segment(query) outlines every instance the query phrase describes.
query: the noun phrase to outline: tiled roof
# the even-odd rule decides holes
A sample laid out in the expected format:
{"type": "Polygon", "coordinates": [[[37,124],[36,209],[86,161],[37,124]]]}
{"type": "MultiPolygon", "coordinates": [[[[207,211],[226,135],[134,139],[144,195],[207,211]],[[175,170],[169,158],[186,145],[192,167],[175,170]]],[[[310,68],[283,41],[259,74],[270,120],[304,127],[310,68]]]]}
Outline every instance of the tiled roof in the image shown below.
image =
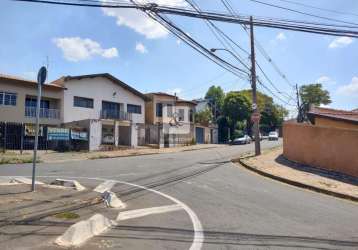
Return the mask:
{"type": "Polygon", "coordinates": [[[166,96],[175,97],[175,95],[170,94],[163,92],[151,92],[146,94],[147,95],[162,95],[166,96]]]}
{"type": "MultiPolygon", "coordinates": [[[[37,82],[35,81],[26,79],[21,77],[4,74],[0,74],[0,80],[6,80],[11,81],[15,83],[29,84],[30,85],[33,87],[37,85],[37,82]]],[[[46,88],[54,88],[63,89],[63,87],[56,84],[44,84],[46,85],[42,85],[46,88]]]]}
{"type": "Polygon", "coordinates": [[[64,81],[65,82],[72,80],[79,80],[89,78],[103,77],[106,78],[132,93],[140,97],[145,100],[148,100],[148,97],[144,95],[144,94],[128,85],[115,77],[112,75],[108,73],[100,73],[96,74],[81,75],[75,76],[65,76],[58,79],[52,82],[52,84],[64,85],[64,81]]]}
{"type": "Polygon", "coordinates": [[[343,120],[347,121],[358,122],[358,112],[354,111],[351,111],[339,110],[328,108],[314,107],[307,113],[310,115],[324,117],[333,119],[338,120],[343,120]]]}

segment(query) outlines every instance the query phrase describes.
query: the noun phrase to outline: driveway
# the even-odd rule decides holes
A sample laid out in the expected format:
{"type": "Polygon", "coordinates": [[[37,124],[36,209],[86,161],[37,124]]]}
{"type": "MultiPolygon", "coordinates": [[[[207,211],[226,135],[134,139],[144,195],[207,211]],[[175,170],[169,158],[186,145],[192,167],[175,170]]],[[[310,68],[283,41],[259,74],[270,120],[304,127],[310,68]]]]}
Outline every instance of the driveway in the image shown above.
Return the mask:
{"type": "MultiPolygon", "coordinates": [[[[185,210],[147,216],[124,221],[108,232],[89,241],[82,249],[97,249],[105,247],[111,249],[190,249],[264,249],[358,249],[358,208],[357,204],[289,186],[264,178],[232,164],[230,159],[243,153],[253,151],[253,144],[166,154],[70,162],[51,164],[39,164],[37,172],[39,176],[56,176],[76,178],[87,187],[94,187],[105,180],[119,180],[114,190],[128,205],[129,210],[158,206],[171,205],[173,198],[189,208],[192,214],[185,210]],[[203,232],[194,231],[201,225],[203,232]],[[158,190],[162,195],[154,192],[149,189],[158,190]]],[[[31,175],[31,164],[22,165],[0,165],[0,175],[31,175]]],[[[280,145],[282,141],[274,142],[262,141],[262,147],[267,148],[280,145]]]]}

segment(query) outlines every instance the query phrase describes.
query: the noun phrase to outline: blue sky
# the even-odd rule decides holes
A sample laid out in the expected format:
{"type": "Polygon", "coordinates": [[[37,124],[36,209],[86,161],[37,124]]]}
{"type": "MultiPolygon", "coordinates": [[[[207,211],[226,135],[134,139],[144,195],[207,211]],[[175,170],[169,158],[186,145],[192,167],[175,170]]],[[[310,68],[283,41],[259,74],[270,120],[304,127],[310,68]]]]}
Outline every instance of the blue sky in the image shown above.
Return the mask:
{"type": "MultiPolygon", "coordinates": [[[[209,86],[213,84],[222,86],[225,91],[249,88],[249,83],[225,71],[196,52],[136,11],[120,10],[105,10],[98,8],[85,8],[24,3],[1,0],[0,11],[0,72],[34,79],[39,67],[49,58],[49,80],[54,80],[61,76],[108,72],[143,92],[159,91],[176,92],[182,97],[188,99],[202,97],[209,86]]],[[[293,32],[274,29],[256,28],[255,32],[256,38],[291,82],[300,85],[320,81],[330,93],[333,102],[330,106],[335,108],[348,109],[358,108],[358,41],[354,39],[333,37],[293,32]]],[[[241,14],[249,14],[259,16],[308,20],[314,20],[301,15],[257,4],[248,0],[232,0],[233,7],[241,14]]],[[[203,21],[184,17],[171,17],[171,19],[189,34],[207,47],[222,47],[209,30],[203,21]]],[[[358,2],[354,0],[321,0],[311,1],[307,0],[301,2],[329,9],[358,14],[358,2]]],[[[294,91],[277,73],[269,63],[257,52],[257,60],[270,78],[280,90],[290,93],[294,91]]],[[[218,23],[218,25],[243,47],[249,51],[249,39],[239,25],[218,23]]],[[[263,1],[317,14],[358,23],[358,16],[334,14],[287,4],[278,0],[261,0],[263,1]]],[[[224,9],[219,0],[196,0],[202,9],[223,11],[224,9]]],[[[185,0],[155,0],[161,3],[170,3],[180,7],[185,0]]],[[[237,61],[224,52],[217,52],[235,65],[237,61]]]]}

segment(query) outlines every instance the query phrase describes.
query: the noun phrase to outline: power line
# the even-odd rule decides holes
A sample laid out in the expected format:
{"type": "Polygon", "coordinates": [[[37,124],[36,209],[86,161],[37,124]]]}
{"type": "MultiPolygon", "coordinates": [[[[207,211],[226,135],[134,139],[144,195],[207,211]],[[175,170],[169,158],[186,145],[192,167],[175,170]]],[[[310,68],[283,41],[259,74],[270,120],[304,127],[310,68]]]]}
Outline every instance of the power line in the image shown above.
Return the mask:
{"type": "Polygon", "coordinates": [[[284,2],[296,5],[301,6],[308,8],[314,9],[331,13],[341,14],[344,15],[348,15],[358,17],[358,14],[347,12],[339,11],[331,9],[324,8],[311,5],[298,2],[290,0],[275,0],[278,1],[284,2]]]}
{"type": "MultiPolygon", "coordinates": [[[[238,57],[236,58],[246,69],[250,70],[250,68],[245,64],[244,59],[242,59],[240,55],[227,40],[228,40],[234,43],[237,47],[246,52],[242,47],[237,44],[227,35],[211,21],[206,19],[205,18],[205,22],[211,31],[215,36],[222,46],[228,50],[232,49],[232,52],[238,57]],[[223,41],[217,36],[220,35],[223,40],[223,41]]],[[[186,0],[199,14],[201,11],[200,7],[196,4],[194,0],[186,0]]]]}
{"type": "Polygon", "coordinates": [[[314,14],[301,11],[285,7],[273,4],[260,1],[256,0],[248,0],[250,1],[264,5],[268,6],[285,10],[296,13],[308,16],[317,18],[331,21],[348,24],[353,25],[357,27],[358,25],[357,23],[349,22],[341,20],[328,17],[321,16],[314,14]]]}
{"type": "MultiPolygon", "coordinates": [[[[291,84],[285,76],[269,56],[268,54],[258,41],[255,39],[256,46],[267,61],[271,63],[276,71],[278,72],[281,77],[283,77],[286,82],[291,86],[293,86],[291,84]]],[[[295,99],[293,97],[281,91],[275,86],[271,80],[264,71],[257,61],[256,60],[256,65],[257,65],[259,69],[267,80],[271,85],[278,93],[282,95],[286,95],[286,99],[288,96],[289,100],[295,99]]],[[[229,1],[230,0],[221,0],[221,1],[229,12],[234,15],[238,16],[234,9],[231,5],[229,1]]],[[[243,28],[245,32],[249,35],[247,29],[242,25],[243,28]]]]}
{"type": "MultiPolygon", "coordinates": [[[[228,15],[223,13],[213,12],[204,12],[198,13],[195,11],[188,9],[175,7],[159,6],[156,4],[134,5],[125,4],[111,5],[107,5],[100,1],[101,4],[86,4],[70,1],[63,2],[38,0],[12,0],[15,1],[30,2],[54,4],[94,7],[109,8],[132,8],[155,13],[168,14],[191,17],[201,19],[208,19],[214,21],[242,24],[247,25],[251,23],[248,17],[236,17],[232,15],[228,15]]],[[[263,19],[253,20],[253,26],[290,30],[303,32],[317,34],[336,36],[358,37],[358,31],[354,29],[339,29],[332,25],[332,27],[325,27],[325,24],[319,24],[304,25],[299,22],[295,23],[294,21],[288,22],[270,19],[263,19]]]]}

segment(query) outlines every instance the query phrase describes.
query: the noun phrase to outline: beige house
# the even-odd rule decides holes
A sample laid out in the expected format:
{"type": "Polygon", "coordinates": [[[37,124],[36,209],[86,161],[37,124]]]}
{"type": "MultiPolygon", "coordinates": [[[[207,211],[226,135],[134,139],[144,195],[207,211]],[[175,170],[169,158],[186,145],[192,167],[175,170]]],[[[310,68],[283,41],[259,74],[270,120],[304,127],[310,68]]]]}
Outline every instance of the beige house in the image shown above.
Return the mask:
{"type": "MultiPolygon", "coordinates": [[[[30,124],[35,122],[36,112],[37,83],[34,81],[27,80],[17,77],[0,74],[0,121],[12,122],[30,124]]],[[[54,84],[46,84],[43,86],[40,115],[40,123],[50,125],[60,125],[63,117],[63,111],[61,108],[62,104],[62,99],[64,87],[54,84]]]]}
{"type": "Polygon", "coordinates": [[[196,103],[194,102],[180,99],[174,95],[159,92],[145,94],[150,99],[146,103],[146,114],[145,118],[146,122],[146,136],[148,144],[159,144],[160,147],[169,147],[179,145],[187,145],[195,142],[195,135],[194,116],[196,103]]]}
{"type": "MultiPolygon", "coordinates": [[[[50,84],[44,84],[42,94],[40,116],[41,129],[46,128],[42,141],[50,140],[54,141],[59,139],[68,141],[71,139],[88,141],[88,150],[97,150],[114,146],[130,146],[134,147],[145,144],[145,106],[146,96],[108,73],[98,74],[62,77],[50,84]],[[46,125],[51,126],[49,130],[46,125]],[[61,127],[62,129],[52,127],[61,127]]],[[[12,149],[19,148],[20,134],[23,142],[23,131],[25,126],[25,137],[33,136],[33,126],[36,116],[37,94],[37,82],[0,74],[0,137],[6,137],[7,141],[11,141],[12,149]],[[11,125],[12,129],[3,129],[8,127],[11,125]],[[1,122],[6,122],[5,126],[1,122]]],[[[31,138],[25,138],[25,142],[31,142],[31,138]]]]}

